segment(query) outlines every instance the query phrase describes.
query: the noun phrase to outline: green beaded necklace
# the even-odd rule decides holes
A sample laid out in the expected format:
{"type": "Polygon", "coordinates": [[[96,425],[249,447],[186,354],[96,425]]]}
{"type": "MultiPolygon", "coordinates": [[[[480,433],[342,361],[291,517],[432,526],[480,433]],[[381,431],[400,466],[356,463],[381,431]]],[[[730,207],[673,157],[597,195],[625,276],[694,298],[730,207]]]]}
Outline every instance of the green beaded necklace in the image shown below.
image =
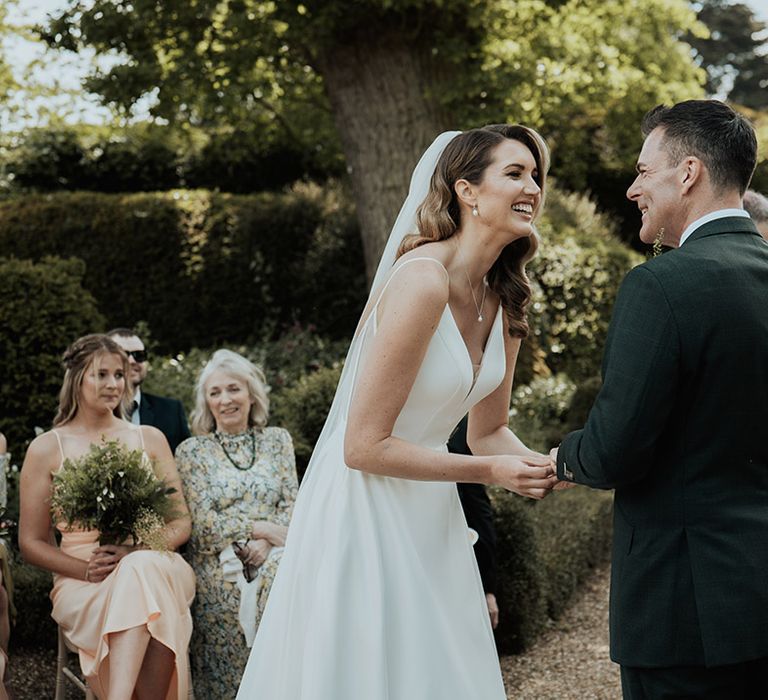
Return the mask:
{"type": "Polygon", "coordinates": [[[230,462],[238,469],[244,471],[252,468],[256,459],[256,451],[255,446],[256,442],[255,433],[251,428],[250,432],[251,438],[252,457],[248,466],[242,466],[238,464],[226,449],[217,431],[214,432],[214,438],[217,442],[230,462]]]}

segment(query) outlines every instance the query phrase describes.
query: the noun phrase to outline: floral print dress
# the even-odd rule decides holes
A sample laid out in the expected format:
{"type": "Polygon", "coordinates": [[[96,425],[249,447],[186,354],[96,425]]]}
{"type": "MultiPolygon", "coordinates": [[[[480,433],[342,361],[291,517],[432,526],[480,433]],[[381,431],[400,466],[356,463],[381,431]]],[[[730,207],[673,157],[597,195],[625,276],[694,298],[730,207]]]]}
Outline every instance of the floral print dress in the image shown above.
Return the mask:
{"type": "MultiPolygon", "coordinates": [[[[187,547],[188,558],[197,576],[197,595],[192,609],[194,628],[190,649],[195,697],[201,700],[228,700],[235,697],[250,652],[238,621],[240,595],[237,583],[225,581],[219,553],[235,540],[248,540],[253,521],[266,520],[279,525],[288,526],[297,488],[297,479],[292,441],[288,432],[281,428],[269,427],[262,430],[253,429],[237,434],[219,433],[193,437],[183,442],[176,450],[176,460],[192,519],[192,534],[187,547]],[[256,457],[252,467],[248,468],[253,454],[251,446],[255,437],[256,457]],[[236,467],[219,444],[219,439],[233,460],[244,468],[236,467]]],[[[262,587],[258,595],[257,618],[262,614],[281,555],[274,551],[260,568],[262,587]]]]}

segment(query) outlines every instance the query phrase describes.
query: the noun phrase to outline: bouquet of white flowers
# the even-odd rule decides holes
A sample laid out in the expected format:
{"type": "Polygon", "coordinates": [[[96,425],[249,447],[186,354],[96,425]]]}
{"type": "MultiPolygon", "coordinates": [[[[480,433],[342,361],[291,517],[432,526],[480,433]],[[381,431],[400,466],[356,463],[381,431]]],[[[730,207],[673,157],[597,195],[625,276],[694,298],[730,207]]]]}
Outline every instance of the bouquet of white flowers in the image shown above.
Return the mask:
{"type": "Polygon", "coordinates": [[[100,530],[100,544],[122,544],[132,539],[135,545],[142,544],[152,549],[164,550],[168,549],[164,528],[166,521],[176,515],[173,502],[168,496],[176,491],[163,480],[158,478],[142,450],[130,450],[120,442],[103,440],[100,444],[91,445],[89,452],[77,459],[66,459],[62,468],[54,475],[51,510],[54,519],[59,522],[64,521],[68,527],[100,530]]]}

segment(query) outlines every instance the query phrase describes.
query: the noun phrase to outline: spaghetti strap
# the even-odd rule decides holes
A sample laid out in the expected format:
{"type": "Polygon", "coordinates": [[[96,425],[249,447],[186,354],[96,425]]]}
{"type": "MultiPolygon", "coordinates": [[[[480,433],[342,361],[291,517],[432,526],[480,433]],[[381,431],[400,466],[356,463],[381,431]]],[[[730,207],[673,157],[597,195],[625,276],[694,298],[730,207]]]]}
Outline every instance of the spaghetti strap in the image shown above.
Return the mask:
{"type": "Polygon", "coordinates": [[[51,432],[55,435],[60,450],[61,456],[61,463],[63,464],[65,457],[64,453],[63,446],[60,435],[56,429],[52,429],[51,432]]]}
{"type": "Polygon", "coordinates": [[[440,266],[444,273],[450,286],[450,277],[448,272],[444,265],[438,260],[434,258],[426,256],[421,256],[408,259],[399,265],[394,267],[388,278],[384,284],[376,299],[371,315],[375,317],[378,306],[388,286],[397,273],[408,264],[418,261],[430,261],[440,266]]]}
{"type": "Polygon", "coordinates": [[[141,430],[141,426],[137,426],[136,429],[137,429],[139,434],[142,451],[146,451],[145,446],[143,431],[141,430]]]}
{"type": "MultiPolygon", "coordinates": [[[[418,261],[430,261],[441,267],[445,274],[447,280],[450,286],[450,277],[446,268],[440,261],[434,258],[426,256],[421,256],[409,259],[396,266],[394,266],[388,277],[382,286],[381,290],[377,293],[376,300],[370,310],[366,307],[363,319],[362,318],[355,333],[355,339],[360,332],[364,330],[371,319],[373,319],[374,329],[377,327],[377,312],[379,304],[389,284],[397,273],[397,272],[410,263],[418,261]]],[[[375,292],[371,292],[371,298],[373,298],[375,292]]]]}
{"type": "Polygon", "coordinates": [[[394,267],[389,277],[383,286],[381,291],[378,296],[375,305],[377,307],[389,284],[397,273],[403,268],[410,263],[418,261],[430,261],[440,266],[445,274],[450,285],[450,277],[448,272],[444,265],[438,260],[434,258],[426,256],[421,256],[408,259],[398,266],[394,267]]]}

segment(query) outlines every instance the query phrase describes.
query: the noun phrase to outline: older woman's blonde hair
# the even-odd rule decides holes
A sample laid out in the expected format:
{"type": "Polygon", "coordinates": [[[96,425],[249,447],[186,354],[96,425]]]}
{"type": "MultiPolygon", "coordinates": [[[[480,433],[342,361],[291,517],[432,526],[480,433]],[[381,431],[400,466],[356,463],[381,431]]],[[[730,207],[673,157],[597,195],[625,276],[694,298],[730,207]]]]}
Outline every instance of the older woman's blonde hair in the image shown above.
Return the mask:
{"type": "Polygon", "coordinates": [[[246,384],[251,404],[248,419],[248,426],[260,429],[266,425],[269,411],[269,401],[264,373],[259,367],[238,353],[225,349],[220,349],[214,353],[198,375],[195,390],[195,406],[190,416],[192,429],[195,434],[204,434],[213,432],[216,427],[214,418],[208,406],[206,398],[206,383],[214,372],[220,371],[232,376],[246,384]]]}

